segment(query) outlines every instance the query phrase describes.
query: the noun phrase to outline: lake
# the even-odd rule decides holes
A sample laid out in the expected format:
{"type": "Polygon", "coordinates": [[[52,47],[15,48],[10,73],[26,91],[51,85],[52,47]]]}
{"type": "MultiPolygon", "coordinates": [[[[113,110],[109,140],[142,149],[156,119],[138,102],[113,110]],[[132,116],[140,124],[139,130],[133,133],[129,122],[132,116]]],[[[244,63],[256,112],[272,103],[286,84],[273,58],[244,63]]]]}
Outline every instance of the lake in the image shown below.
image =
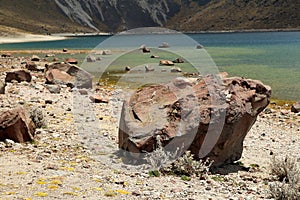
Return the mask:
{"type": "Polygon", "coordinates": [[[178,36],[173,34],[157,35],[141,35],[137,36],[131,35],[122,35],[117,38],[105,36],[74,37],[67,40],[60,41],[38,42],[11,44],[1,44],[0,49],[10,50],[27,49],[61,49],[65,48],[72,49],[94,49],[98,44],[103,43],[99,48],[118,49],[125,47],[130,50],[144,44],[148,47],[152,45],[156,47],[164,41],[168,42],[171,47],[177,47],[182,49],[179,56],[185,53],[185,46],[194,47],[198,43],[204,46],[207,53],[211,56],[219,71],[226,71],[232,76],[242,76],[247,78],[258,79],[272,87],[273,91],[273,98],[295,100],[300,101],[300,32],[294,32],[266,32],[232,33],[206,33],[190,34],[178,36]]]}

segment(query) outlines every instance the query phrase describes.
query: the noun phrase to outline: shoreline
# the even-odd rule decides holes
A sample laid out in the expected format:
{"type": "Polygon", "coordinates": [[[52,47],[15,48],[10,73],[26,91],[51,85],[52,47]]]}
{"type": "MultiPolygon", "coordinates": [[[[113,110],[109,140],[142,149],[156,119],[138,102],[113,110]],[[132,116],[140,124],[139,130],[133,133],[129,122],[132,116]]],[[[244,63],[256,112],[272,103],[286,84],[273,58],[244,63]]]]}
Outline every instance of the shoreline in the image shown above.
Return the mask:
{"type": "Polygon", "coordinates": [[[64,40],[68,39],[67,37],[63,36],[57,36],[45,35],[27,34],[21,34],[11,37],[3,36],[1,37],[0,35],[0,44],[6,44],[21,43],[34,42],[49,41],[53,41],[64,40]]]}

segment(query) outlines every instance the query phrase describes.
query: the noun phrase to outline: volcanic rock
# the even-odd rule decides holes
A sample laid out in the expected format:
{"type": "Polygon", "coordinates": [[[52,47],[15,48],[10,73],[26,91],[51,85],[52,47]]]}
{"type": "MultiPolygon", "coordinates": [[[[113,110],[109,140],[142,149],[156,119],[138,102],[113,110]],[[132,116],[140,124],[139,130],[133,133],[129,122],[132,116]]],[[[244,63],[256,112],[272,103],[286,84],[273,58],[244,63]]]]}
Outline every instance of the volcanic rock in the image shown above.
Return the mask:
{"type": "Polygon", "coordinates": [[[17,109],[11,110],[6,111],[1,113],[0,118],[0,141],[4,141],[5,139],[9,139],[14,141],[15,142],[21,143],[33,140],[34,135],[35,131],[35,125],[28,115],[26,111],[24,109],[18,108],[17,109]]]}
{"type": "Polygon", "coordinates": [[[196,84],[184,78],[177,79],[166,85],[157,85],[141,88],[134,93],[129,100],[125,101],[123,106],[119,129],[119,148],[128,151],[131,156],[135,159],[143,159],[143,152],[151,152],[155,150],[158,145],[158,140],[165,150],[174,153],[178,151],[182,153],[188,149],[198,159],[202,159],[209,158],[214,161],[214,166],[218,166],[236,161],[240,159],[243,151],[243,142],[245,137],[252,126],[255,122],[259,113],[263,111],[268,105],[271,94],[271,90],[269,86],[264,85],[259,81],[249,79],[237,78],[228,78],[221,80],[218,76],[208,75],[203,78],[196,84]]]}
{"type": "Polygon", "coordinates": [[[17,70],[19,71],[15,71],[7,72],[5,80],[5,82],[12,82],[14,80],[20,83],[20,82],[24,81],[29,82],[31,82],[32,77],[30,73],[31,72],[28,72],[24,70],[17,70]]]}
{"type": "Polygon", "coordinates": [[[93,77],[92,75],[81,68],[75,65],[72,65],[68,63],[52,63],[54,64],[47,65],[46,68],[46,77],[47,83],[52,84],[66,84],[72,87],[83,88],[92,88],[92,81],[93,77]],[[55,76],[52,75],[57,75],[57,79],[55,76]]]}

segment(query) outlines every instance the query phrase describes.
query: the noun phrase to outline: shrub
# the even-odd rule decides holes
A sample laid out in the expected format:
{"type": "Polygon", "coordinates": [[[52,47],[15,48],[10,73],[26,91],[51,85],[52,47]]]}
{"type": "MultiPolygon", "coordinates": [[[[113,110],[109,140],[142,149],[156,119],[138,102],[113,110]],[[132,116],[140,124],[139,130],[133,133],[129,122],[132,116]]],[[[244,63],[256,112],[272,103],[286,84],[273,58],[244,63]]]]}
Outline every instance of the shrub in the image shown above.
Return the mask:
{"type": "Polygon", "coordinates": [[[275,183],[270,184],[270,188],[271,196],[276,199],[281,200],[296,200],[300,199],[300,173],[299,166],[296,161],[296,160],[287,156],[283,159],[277,159],[274,157],[271,164],[271,175],[275,177],[276,181],[275,183]]]}

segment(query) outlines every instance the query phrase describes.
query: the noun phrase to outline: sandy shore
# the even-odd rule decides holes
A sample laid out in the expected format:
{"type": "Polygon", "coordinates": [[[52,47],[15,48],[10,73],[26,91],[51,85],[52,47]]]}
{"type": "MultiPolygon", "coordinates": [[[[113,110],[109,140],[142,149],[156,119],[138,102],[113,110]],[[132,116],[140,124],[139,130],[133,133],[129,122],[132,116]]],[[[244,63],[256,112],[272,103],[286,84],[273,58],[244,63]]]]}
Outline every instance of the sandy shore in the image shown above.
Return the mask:
{"type": "Polygon", "coordinates": [[[8,36],[10,35],[1,36],[0,34],[0,44],[13,43],[34,42],[45,41],[47,41],[63,40],[67,39],[67,37],[61,36],[48,36],[44,35],[26,34],[19,34],[17,35],[8,36]]]}

